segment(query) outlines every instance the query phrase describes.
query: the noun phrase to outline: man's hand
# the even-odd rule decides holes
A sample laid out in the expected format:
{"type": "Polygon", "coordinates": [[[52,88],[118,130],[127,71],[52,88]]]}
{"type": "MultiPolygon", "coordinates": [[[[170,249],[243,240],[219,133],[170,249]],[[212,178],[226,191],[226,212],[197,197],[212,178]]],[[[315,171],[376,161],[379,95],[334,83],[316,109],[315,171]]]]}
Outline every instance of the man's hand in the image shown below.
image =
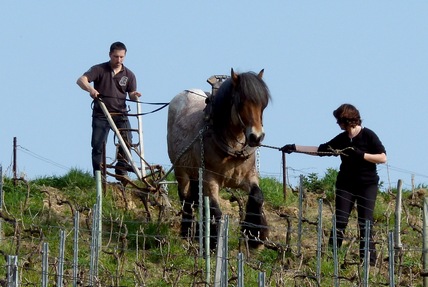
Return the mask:
{"type": "Polygon", "coordinates": [[[99,95],[100,95],[98,91],[92,88],[93,89],[90,89],[89,93],[91,97],[91,98],[95,99],[99,97],[99,95]]]}
{"type": "Polygon", "coordinates": [[[129,93],[130,99],[135,100],[139,100],[137,99],[143,95],[139,92],[137,91],[136,91],[129,93]]]}

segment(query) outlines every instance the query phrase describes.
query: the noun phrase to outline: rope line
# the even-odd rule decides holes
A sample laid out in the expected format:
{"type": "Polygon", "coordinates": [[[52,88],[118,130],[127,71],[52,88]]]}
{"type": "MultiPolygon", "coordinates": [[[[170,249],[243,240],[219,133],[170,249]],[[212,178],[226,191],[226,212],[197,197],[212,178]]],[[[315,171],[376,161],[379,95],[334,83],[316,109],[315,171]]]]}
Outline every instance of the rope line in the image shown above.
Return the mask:
{"type": "MultiPolygon", "coordinates": [[[[169,103],[160,103],[146,102],[135,100],[130,99],[126,98],[125,101],[138,103],[152,105],[169,105],[169,103]]],[[[100,95],[100,99],[105,98],[117,98],[115,97],[105,95],[100,95]]]]}
{"type": "MultiPolygon", "coordinates": [[[[121,114],[129,116],[142,116],[157,112],[158,111],[163,109],[169,105],[169,101],[168,103],[156,103],[144,102],[136,100],[129,99],[125,99],[125,101],[143,104],[150,105],[160,105],[162,106],[149,112],[143,113],[132,114],[126,113],[121,113],[121,114]]],[[[115,97],[103,95],[102,95],[97,99],[101,100],[104,98],[115,98],[115,97]]]]}

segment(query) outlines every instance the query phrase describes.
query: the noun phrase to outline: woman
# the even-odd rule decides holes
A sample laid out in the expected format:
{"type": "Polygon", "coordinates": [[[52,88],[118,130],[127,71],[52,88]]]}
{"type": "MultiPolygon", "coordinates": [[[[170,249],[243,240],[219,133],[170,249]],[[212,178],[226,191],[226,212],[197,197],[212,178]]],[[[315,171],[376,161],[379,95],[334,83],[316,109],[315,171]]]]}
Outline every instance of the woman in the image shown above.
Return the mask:
{"type": "MultiPolygon", "coordinates": [[[[365,228],[366,220],[370,221],[370,240],[369,244],[370,258],[370,265],[374,265],[376,261],[376,252],[372,234],[373,218],[373,213],[378,189],[379,177],[377,173],[376,164],[385,163],[387,159],[385,148],[379,138],[372,130],[361,126],[362,123],[359,111],[352,104],[343,104],[333,112],[338,124],[343,132],[338,135],[326,143],[317,146],[303,146],[291,144],[283,146],[281,150],[286,153],[297,152],[307,153],[321,156],[326,155],[340,155],[341,161],[340,169],[336,181],[336,211],[337,246],[341,248],[344,231],[348,223],[350,213],[356,201],[357,204],[358,220],[360,234],[360,255],[361,261],[364,257],[364,246],[365,228]]],[[[333,245],[332,233],[329,241],[329,245],[333,245]]]]}

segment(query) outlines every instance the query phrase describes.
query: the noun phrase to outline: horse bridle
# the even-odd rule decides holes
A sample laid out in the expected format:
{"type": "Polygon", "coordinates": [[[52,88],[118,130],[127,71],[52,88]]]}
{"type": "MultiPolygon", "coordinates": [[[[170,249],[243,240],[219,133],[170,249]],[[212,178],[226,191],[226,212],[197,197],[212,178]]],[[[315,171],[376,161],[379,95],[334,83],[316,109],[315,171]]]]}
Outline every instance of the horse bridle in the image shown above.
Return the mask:
{"type": "MultiPolygon", "coordinates": [[[[255,151],[257,147],[250,147],[247,143],[247,139],[245,135],[245,141],[246,142],[242,143],[236,139],[235,140],[239,143],[243,145],[243,148],[239,150],[233,149],[235,148],[230,147],[226,141],[219,139],[221,138],[214,137],[214,143],[224,152],[232,157],[248,159],[255,151]]],[[[238,120],[239,123],[243,129],[244,135],[246,127],[239,112],[237,107],[239,104],[239,97],[238,100],[234,97],[234,101],[232,102],[232,106],[233,112],[238,120]]]]}

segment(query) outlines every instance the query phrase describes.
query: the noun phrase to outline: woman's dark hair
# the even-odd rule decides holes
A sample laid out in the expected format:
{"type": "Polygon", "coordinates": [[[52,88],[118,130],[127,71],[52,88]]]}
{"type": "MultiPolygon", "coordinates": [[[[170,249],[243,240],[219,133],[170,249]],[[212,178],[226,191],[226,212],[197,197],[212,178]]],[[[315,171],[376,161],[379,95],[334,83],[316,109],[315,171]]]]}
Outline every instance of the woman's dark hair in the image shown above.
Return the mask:
{"type": "Polygon", "coordinates": [[[362,121],[358,109],[354,106],[350,104],[342,104],[342,105],[337,108],[337,109],[333,111],[333,114],[336,119],[338,124],[345,124],[346,127],[354,127],[358,125],[361,125],[362,121]]]}
{"type": "Polygon", "coordinates": [[[125,44],[124,44],[121,42],[115,42],[111,44],[110,49],[110,53],[113,53],[114,50],[125,50],[125,52],[127,52],[127,48],[126,48],[125,44]]]}

